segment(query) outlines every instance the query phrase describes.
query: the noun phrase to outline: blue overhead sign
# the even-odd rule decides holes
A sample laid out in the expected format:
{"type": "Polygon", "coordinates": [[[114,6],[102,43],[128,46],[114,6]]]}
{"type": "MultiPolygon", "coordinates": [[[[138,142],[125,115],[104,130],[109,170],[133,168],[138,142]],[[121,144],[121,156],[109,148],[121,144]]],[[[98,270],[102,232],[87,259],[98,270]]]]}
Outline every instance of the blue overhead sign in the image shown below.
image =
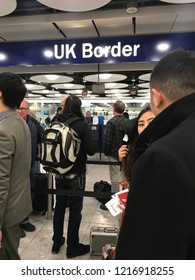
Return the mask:
{"type": "Polygon", "coordinates": [[[103,63],[141,62],[150,61],[157,61],[167,52],[177,48],[182,48],[186,50],[195,51],[195,32],[189,33],[178,33],[151,35],[116,37],[98,38],[76,39],[51,40],[41,41],[8,42],[0,42],[0,66],[14,66],[37,65],[78,64],[103,63]]]}

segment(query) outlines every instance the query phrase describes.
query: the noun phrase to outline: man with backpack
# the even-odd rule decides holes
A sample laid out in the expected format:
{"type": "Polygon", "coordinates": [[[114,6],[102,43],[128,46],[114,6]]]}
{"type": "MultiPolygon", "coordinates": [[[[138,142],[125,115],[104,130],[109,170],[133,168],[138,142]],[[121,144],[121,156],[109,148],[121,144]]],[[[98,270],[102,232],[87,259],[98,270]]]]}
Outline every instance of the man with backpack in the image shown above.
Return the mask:
{"type": "MultiPolygon", "coordinates": [[[[81,141],[79,150],[75,161],[69,171],[63,174],[56,174],[56,189],[59,190],[85,191],[86,175],[86,167],[87,155],[93,156],[96,151],[96,146],[93,141],[91,131],[88,124],[85,119],[81,109],[81,100],[75,96],[70,96],[63,99],[62,100],[61,104],[63,111],[57,118],[58,122],[64,123],[68,122],[71,129],[74,130],[77,136],[81,141]],[[74,119],[73,123],[70,119],[74,119]]],[[[90,246],[79,243],[79,230],[82,216],[81,213],[83,206],[83,196],[60,195],[56,195],[56,203],[54,212],[53,227],[54,232],[53,239],[52,253],[57,255],[61,247],[65,242],[65,237],[63,236],[64,230],[64,220],[66,207],[69,207],[69,217],[67,233],[67,250],[66,252],[67,258],[73,258],[88,253],[90,250],[90,246]]]]}

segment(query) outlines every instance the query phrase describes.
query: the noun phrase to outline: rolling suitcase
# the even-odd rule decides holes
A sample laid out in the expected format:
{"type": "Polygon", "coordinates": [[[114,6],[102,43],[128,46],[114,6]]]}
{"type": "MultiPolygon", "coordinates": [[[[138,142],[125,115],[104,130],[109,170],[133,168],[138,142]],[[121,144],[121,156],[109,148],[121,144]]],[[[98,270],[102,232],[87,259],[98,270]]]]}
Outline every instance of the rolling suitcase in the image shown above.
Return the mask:
{"type": "MultiPolygon", "coordinates": [[[[41,213],[44,215],[46,214],[48,205],[48,195],[44,193],[35,193],[33,199],[32,203],[33,205],[33,211],[41,213]]],[[[35,174],[35,187],[41,191],[45,191],[48,187],[48,174],[42,173],[39,173],[35,174]]]]}
{"type": "Polygon", "coordinates": [[[102,255],[102,248],[107,244],[111,244],[116,245],[118,229],[114,227],[91,227],[90,236],[90,254],[93,255],[102,255]]]}

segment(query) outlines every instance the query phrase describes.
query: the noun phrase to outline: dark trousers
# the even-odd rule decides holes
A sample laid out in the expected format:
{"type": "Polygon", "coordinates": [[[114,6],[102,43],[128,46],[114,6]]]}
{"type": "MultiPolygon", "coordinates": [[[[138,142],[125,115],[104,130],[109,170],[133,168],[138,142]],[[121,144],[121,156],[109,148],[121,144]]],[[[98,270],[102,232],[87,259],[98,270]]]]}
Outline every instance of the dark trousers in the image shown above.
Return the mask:
{"type": "MultiPolygon", "coordinates": [[[[79,196],[72,196],[56,195],[56,203],[54,212],[53,227],[54,232],[53,237],[53,241],[60,244],[64,231],[64,225],[65,211],[68,206],[69,208],[69,216],[67,236],[67,245],[69,248],[73,248],[78,245],[79,241],[79,230],[82,217],[81,213],[83,206],[83,197],[79,196]]],[[[56,179],[56,189],[79,190],[84,190],[85,188],[86,175],[82,174],[72,179],[56,179]]]]}
{"type": "Polygon", "coordinates": [[[0,250],[0,260],[20,260],[20,257],[18,253],[18,249],[20,241],[21,232],[18,224],[15,225],[7,228],[2,228],[2,247],[0,250]]]}
{"type": "MultiPolygon", "coordinates": [[[[35,162],[34,165],[31,167],[30,172],[30,185],[31,189],[34,188],[35,188],[35,162]]],[[[20,224],[24,224],[29,222],[29,217],[26,217],[25,219],[20,222],[20,224]]],[[[34,195],[35,195],[32,191],[31,194],[31,198],[33,202],[34,195]]]]}

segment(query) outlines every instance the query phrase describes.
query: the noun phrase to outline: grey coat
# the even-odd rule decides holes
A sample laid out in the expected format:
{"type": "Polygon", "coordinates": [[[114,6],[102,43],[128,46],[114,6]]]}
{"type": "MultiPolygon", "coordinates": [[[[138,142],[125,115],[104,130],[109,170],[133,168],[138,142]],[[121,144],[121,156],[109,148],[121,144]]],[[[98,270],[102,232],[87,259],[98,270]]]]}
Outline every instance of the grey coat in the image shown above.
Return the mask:
{"type": "Polygon", "coordinates": [[[20,116],[13,110],[7,110],[0,117],[0,228],[6,228],[15,225],[29,215],[32,210],[30,187],[30,179],[31,149],[31,141],[29,128],[20,116]]]}

